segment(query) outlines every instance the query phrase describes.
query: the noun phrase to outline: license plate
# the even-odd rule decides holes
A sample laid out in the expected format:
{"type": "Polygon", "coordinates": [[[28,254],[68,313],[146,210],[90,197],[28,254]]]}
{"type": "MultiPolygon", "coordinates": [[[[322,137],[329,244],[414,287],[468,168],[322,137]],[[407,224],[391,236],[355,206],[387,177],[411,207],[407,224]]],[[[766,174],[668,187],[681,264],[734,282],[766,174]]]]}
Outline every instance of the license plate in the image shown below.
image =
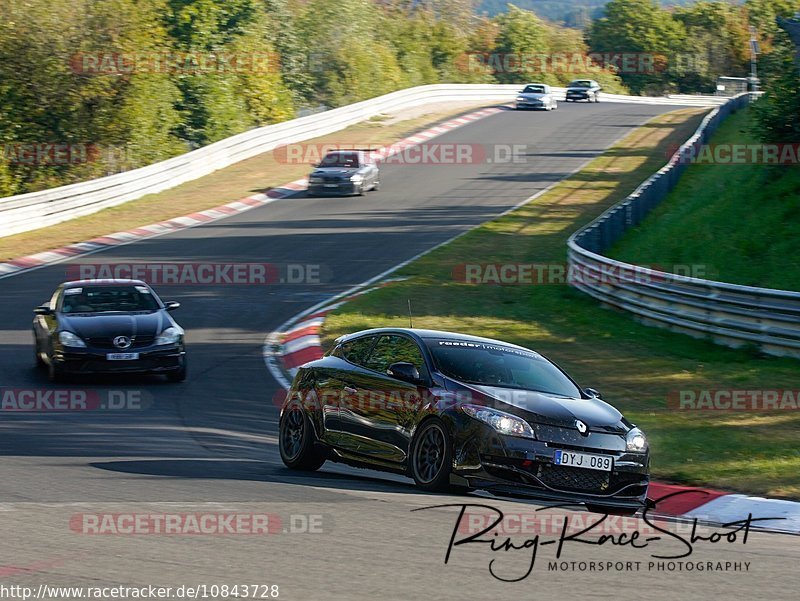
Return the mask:
{"type": "Polygon", "coordinates": [[[139,360],[139,353],[108,353],[106,356],[108,361],[120,361],[139,360]]]}
{"type": "Polygon", "coordinates": [[[613,458],[609,456],[585,453],[557,450],[554,456],[554,465],[568,466],[603,471],[611,471],[613,468],[613,458]]]}
{"type": "Polygon", "coordinates": [[[332,183],[328,183],[324,184],[324,187],[330,188],[334,188],[338,187],[338,184],[332,183]]]}

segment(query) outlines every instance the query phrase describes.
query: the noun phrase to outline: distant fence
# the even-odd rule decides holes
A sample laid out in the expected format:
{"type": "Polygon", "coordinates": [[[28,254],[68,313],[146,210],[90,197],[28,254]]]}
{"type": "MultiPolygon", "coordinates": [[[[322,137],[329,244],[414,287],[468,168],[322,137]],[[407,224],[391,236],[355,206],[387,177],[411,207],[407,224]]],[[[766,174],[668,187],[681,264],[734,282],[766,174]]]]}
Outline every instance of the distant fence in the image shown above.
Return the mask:
{"type": "Polygon", "coordinates": [[[648,213],[661,202],[676,185],[688,162],[680,160],[697,144],[705,143],[723,120],[732,113],[746,106],[751,99],[748,94],[741,94],[711,111],[694,134],[671,158],[667,165],[654,174],[629,196],[568,239],[569,267],[581,276],[575,279],[575,287],[604,303],[632,313],[642,321],[735,347],[751,345],[769,354],[800,358],[800,292],[778,290],[738,285],[670,274],[614,260],[603,255],[627,230],[640,224],[648,213]]]}
{"type": "MultiPolygon", "coordinates": [[[[141,168],[81,183],[0,199],[0,237],[37,229],[89,214],[171,188],[271,150],[280,145],[300,142],[337,131],[385,112],[439,102],[469,102],[506,103],[513,100],[521,85],[468,84],[442,84],[410,88],[361,102],[285,122],[254,129],[228,138],[179,156],[141,168]]],[[[714,104],[717,99],[697,97],[654,98],[604,95],[605,100],[653,104],[714,104]]],[[[557,94],[563,98],[565,89],[555,88],[557,94]]]]}

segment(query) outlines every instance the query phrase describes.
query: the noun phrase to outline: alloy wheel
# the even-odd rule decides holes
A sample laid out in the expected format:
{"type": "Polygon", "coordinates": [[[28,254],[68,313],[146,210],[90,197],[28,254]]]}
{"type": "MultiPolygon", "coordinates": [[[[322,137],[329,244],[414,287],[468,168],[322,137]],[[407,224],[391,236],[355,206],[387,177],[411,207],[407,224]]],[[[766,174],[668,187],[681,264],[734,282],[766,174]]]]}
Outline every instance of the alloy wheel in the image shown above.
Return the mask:
{"type": "Polygon", "coordinates": [[[296,458],[300,453],[302,449],[305,426],[305,420],[302,413],[299,409],[295,408],[290,410],[283,420],[281,443],[285,455],[290,459],[296,458]]]}
{"type": "Polygon", "coordinates": [[[427,483],[432,482],[440,472],[443,466],[446,453],[445,447],[446,443],[444,433],[438,425],[431,425],[423,434],[417,445],[414,460],[414,465],[415,471],[420,481],[427,483]]]}

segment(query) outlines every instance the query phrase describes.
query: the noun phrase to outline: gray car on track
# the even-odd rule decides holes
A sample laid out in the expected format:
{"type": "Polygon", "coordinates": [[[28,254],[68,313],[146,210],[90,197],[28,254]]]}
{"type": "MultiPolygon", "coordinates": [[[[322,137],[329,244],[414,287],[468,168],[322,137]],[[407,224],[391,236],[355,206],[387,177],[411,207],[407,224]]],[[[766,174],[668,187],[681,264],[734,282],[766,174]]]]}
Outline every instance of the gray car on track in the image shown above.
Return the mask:
{"type": "Polygon", "coordinates": [[[599,95],[602,88],[595,80],[573,80],[567,87],[565,98],[567,102],[573,102],[581,100],[585,100],[589,102],[599,102],[599,95]]]}
{"type": "Polygon", "coordinates": [[[369,151],[357,150],[339,150],[328,152],[310,175],[308,179],[308,195],[362,195],[367,191],[380,189],[380,171],[376,162],[369,151]]]}

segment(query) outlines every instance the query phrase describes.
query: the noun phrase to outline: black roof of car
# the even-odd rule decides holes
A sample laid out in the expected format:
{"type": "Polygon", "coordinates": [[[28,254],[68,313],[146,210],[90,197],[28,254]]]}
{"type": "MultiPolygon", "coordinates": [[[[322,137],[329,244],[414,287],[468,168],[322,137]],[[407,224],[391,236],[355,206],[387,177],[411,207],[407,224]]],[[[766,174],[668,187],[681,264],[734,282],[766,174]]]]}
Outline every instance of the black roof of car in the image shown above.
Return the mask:
{"type": "Polygon", "coordinates": [[[67,281],[61,284],[66,288],[70,287],[93,286],[99,286],[140,285],[150,287],[147,283],[141,280],[133,279],[86,279],[82,280],[67,281]]]}
{"type": "Polygon", "coordinates": [[[455,340],[500,345],[508,347],[531,351],[531,349],[500,340],[453,332],[424,329],[410,328],[377,328],[360,331],[344,335],[337,339],[337,343],[349,340],[358,337],[366,335],[399,333],[406,334],[411,336],[420,340],[431,339],[455,340]]]}
{"type": "Polygon", "coordinates": [[[347,154],[351,155],[356,154],[361,154],[365,151],[358,149],[334,149],[336,150],[331,150],[326,153],[326,156],[342,154],[347,154]]]}

